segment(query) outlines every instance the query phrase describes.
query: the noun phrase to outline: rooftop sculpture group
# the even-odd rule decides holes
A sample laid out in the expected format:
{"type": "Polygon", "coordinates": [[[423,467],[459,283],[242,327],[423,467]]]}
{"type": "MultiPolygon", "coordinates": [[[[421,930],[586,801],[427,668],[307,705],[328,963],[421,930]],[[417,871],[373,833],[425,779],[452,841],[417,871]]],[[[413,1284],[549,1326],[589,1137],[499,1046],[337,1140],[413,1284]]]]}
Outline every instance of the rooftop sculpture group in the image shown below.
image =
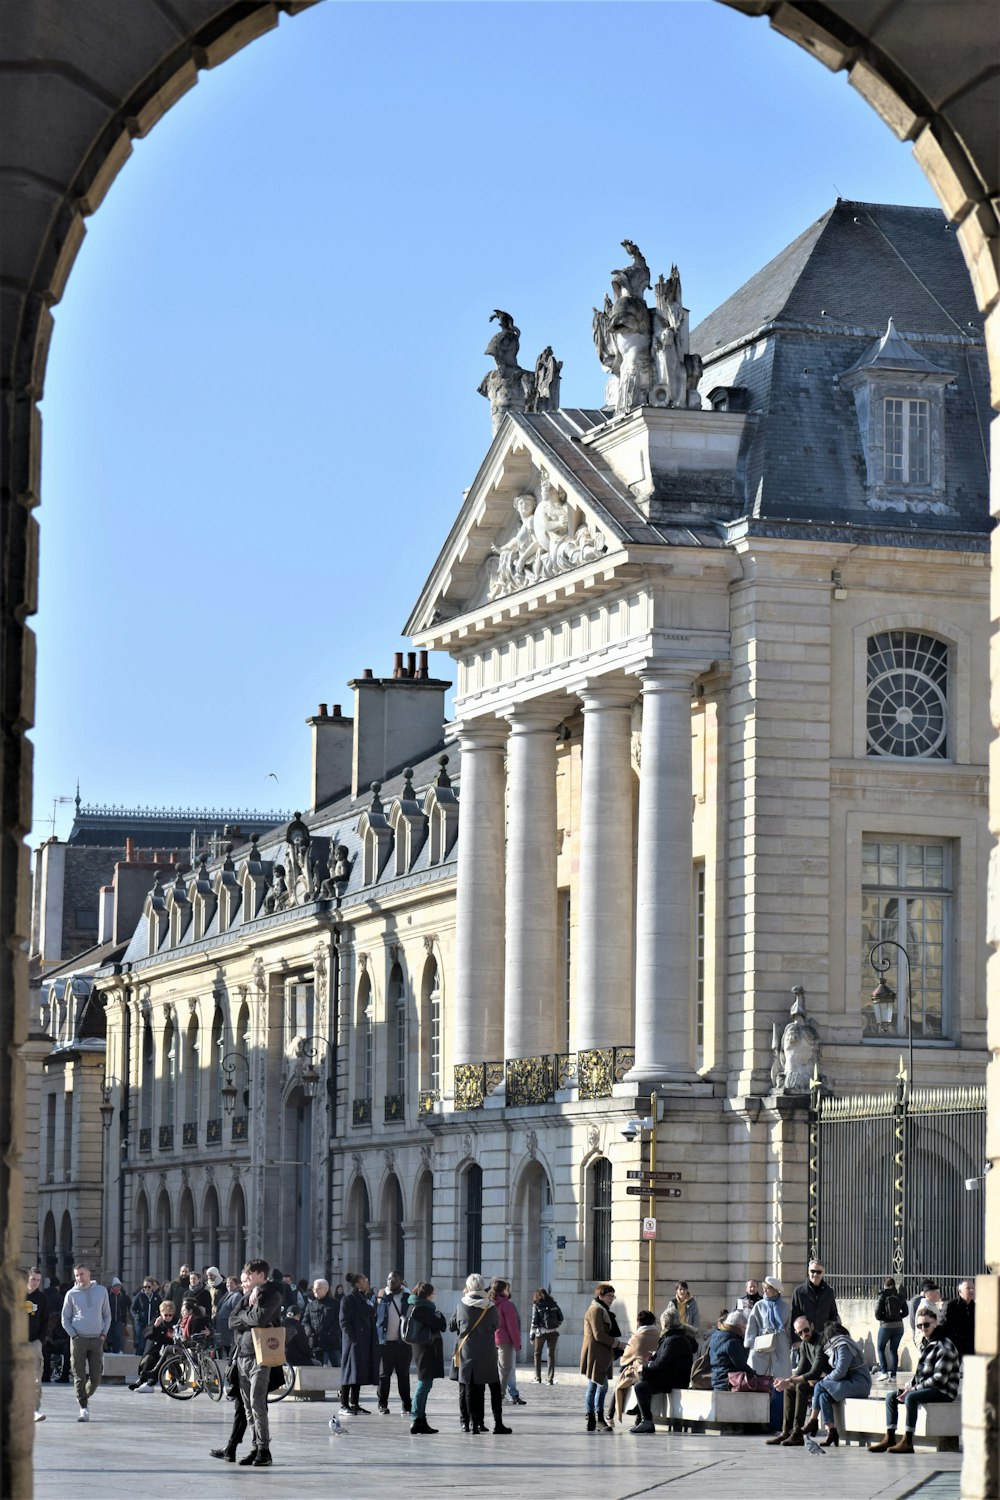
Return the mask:
{"type": "Polygon", "coordinates": [[[518,362],[520,332],[509,313],[496,308],[490,318],[490,322],[497,320],[500,326],[484,352],[495,360],[496,368],[488,372],[478,388],[479,393],[490,401],[492,429],[495,435],[506,411],[548,412],[559,408],[561,362],[555,359],[550,345],[539,355],[533,372],[522,368],[518,362]]]}
{"type": "Polygon", "coordinates": [[[701,408],[697,384],[702,374],[700,355],[689,353],[688,311],[683,307],[680,275],[675,264],[668,279],[660,276],[654,289],[655,307],[647,305],[644,294],[651,286],[650,270],[639,248],[629,239],[621,243],[633,260],[629,266],[610,273],[614,299],[605,294],[603,310],[594,309],[593,336],[600,362],[610,375],[606,390],[606,404],[614,405],[616,417],[644,405],[701,408]]]}

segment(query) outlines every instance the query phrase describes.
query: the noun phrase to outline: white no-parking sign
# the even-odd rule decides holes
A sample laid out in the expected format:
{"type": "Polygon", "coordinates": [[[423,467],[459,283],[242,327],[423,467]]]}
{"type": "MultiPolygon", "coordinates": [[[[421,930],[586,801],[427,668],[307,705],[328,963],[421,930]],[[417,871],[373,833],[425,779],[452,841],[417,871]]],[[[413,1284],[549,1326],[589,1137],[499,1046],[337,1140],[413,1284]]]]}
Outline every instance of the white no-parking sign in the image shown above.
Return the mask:
{"type": "Polygon", "coordinates": [[[646,1240],[655,1240],[657,1233],[657,1219],[650,1217],[644,1217],[642,1223],[642,1237],[646,1240]]]}

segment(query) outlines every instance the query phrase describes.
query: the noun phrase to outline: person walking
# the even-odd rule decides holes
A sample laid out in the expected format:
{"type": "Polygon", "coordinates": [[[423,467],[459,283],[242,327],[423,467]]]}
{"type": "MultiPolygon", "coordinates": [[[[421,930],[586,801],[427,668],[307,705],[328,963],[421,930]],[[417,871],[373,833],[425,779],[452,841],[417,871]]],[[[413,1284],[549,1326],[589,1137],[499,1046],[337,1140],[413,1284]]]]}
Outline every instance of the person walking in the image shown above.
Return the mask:
{"type": "Polygon", "coordinates": [[[427,1401],[434,1380],[444,1376],[443,1346],[442,1335],[446,1327],[446,1316],[437,1310],[433,1302],[434,1286],[428,1282],[419,1282],[409,1295],[403,1327],[404,1337],[412,1349],[416,1365],[417,1382],[412,1409],[411,1434],[434,1435],[439,1431],[429,1426],[426,1416],[427,1401]]]}
{"type": "Polygon", "coordinates": [[[897,1289],[895,1280],[892,1276],[885,1278],[883,1286],[875,1305],[875,1318],[879,1325],[877,1336],[877,1360],[874,1373],[875,1380],[882,1381],[895,1379],[898,1368],[898,1350],[904,1331],[904,1321],[907,1315],[907,1303],[897,1289]]]}
{"type": "Polygon", "coordinates": [[[956,1297],[947,1302],[944,1313],[944,1334],[954,1345],[962,1358],[975,1352],[975,1328],[976,1320],[975,1281],[966,1279],[958,1283],[956,1297]]]}
{"type": "Polygon", "coordinates": [[[533,1347],[536,1384],[542,1382],[541,1368],[543,1352],[548,1351],[547,1373],[549,1386],[554,1384],[556,1364],[556,1347],[563,1315],[558,1305],[545,1288],[538,1288],[533,1295],[531,1319],[529,1327],[529,1340],[533,1347]]]}
{"type": "Polygon", "coordinates": [[[495,1336],[498,1353],[498,1368],[503,1400],[516,1405],[527,1405],[517,1390],[516,1372],[517,1357],[523,1347],[519,1315],[510,1295],[510,1283],[501,1278],[492,1278],[489,1295],[497,1309],[499,1324],[495,1336]]]}
{"type": "Polygon", "coordinates": [[[378,1410],[380,1414],[390,1415],[389,1398],[392,1377],[394,1373],[404,1416],[411,1416],[410,1366],[412,1354],[410,1346],[403,1339],[400,1332],[401,1321],[408,1303],[409,1291],[404,1285],[402,1275],[397,1271],[390,1271],[384,1291],[380,1292],[376,1315],[376,1330],[379,1348],[380,1372],[378,1387],[378,1410]]]}
{"type": "Polygon", "coordinates": [[[827,1435],[820,1447],[838,1446],[840,1434],[836,1424],[834,1405],[850,1398],[867,1398],[871,1391],[872,1377],[868,1368],[863,1347],[850,1337],[848,1330],[838,1322],[831,1322],[822,1330],[823,1353],[831,1369],[816,1382],[813,1390],[812,1411],[802,1430],[805,1436],[815,1436],[820,1418],[826,1423],[827,1435]]]}
{"type": "Polygon", "coordinates": [[[615,1288],[606,1282],[595,1287],[592,1301],[585,1315],[580,1371],[588,1381],[585,1395],[587,1431],[593,1433],[598,1429],[612,1431],[605,1418],[604,1410],[609,1376],[615,1355],[619,1350],[618,1324],[611,1313],[611,1307],[616,1295],[615,1288]]]}
{"type": "Polygon", "coordinates": [[[146,1276],[143,1281],[142,1287],[132,1299],[130,1309],[133,1327],[134,1352],[141,1358],[145,1351],[145,1330],[155,1321],[161,1300],[159,1293],[155,1291],[152,1278],[146,1276]]]}
{"type": "MultiPolygon", "coordinates": [[[[227,1392],[234,1403],[233,1420],[228,1440],[222,1448],[209,1450],[211,1457],[234,1464],[237,1460],[237,1452],[246,1433],[248,1424],[246,1410],[240,1395],[236,1354],[234,1349],[230,1358],[225,1380],[227,1392]]],[[[234,1278],[227,1278],[227,1284],[235,1281],[239,1300],[226,1314],[227,1330],[229,1314],[243,1305],[250,1296],[251,1285],[245,1270],[238,1281],[234,1278]]],[[[272,1376],[282,1374],[277,1368],[272,1368],[272,1376]]]]}
{"type": "Polygon", "coordinates": [[[78,1422],[90,1422],[89,1401],[99,1388],[103,1372],[103,1346],[112,1319],[107,1289],[92,1280],[90,1268],[82,1264],[74,1267],[75,1285],[66,1293],[61,1314],[62,1325],[69,1337],[73,1378],[79,1409],[78,1422]]]}
{"type": "Polygon", "coordinates": [[[188,1294],[190,1286],[191,1269],[186,1263],[180,1267],[177,1278],[169,1282],[163,1294],[163,1300],[170,1300],[174,1305],[179,1310],[184,1297],[188,1294]]]}
{"type": "Polygon", "coordinates": [[[44,1360],[42,1343],[48,1316],[47,1303],[41,1287],[41,1274],[37,1267],[33,1267],[27,1272],[25,1302],[28,1319],[27,1340],[31,1350],[33,1361],[34,1407],[34,1419],[35,1423],[46,1420],[41,1410],[42,1393],[41,1389],[44,1360]]]}
{"type": "Polygon", "coordinates": [[[791,1374],[791,1347],[788,1329],[789,1311],[782,1294],[782,1285],[775,1277],[769,1276],[763,1280],[764,1294],[761,1300],[753,1306],[748,1316],[744,1342],[750,1368],[755,1374],[772,1378],[787,1379],[791,1374]]]}
{"type": "Polygon", "coordinates": [[[370,1283],[365,1273],[347,1273],[348,1290],[342,1300],[340,1310],[341,1346],[341,1412],[353,1415],[370,1414],[369,1410],[360,1405],[360,1387],[378,1383],[380,1362],[375,1312],[369,1301],[370,1283]]]}
{"type": "Polygon", "coordinates": [[[691,1329],[685,1326],[677,1311],[664,1311],[660,1319],[662,1334],[653,1357],[645,1365],[635,1386],[635,1397],[639,1417],[629,1432],[636,1434],[646,1434],[655,1432],[651,1402],[652,1394],[668,1394],[675,1389],[684,1389],[689,1386],[691,1370],[698,1344],[697,1337],[691,1329]]]}
{"type": "Polygon", "coordinates": [[[109,1293],[109,1301],[111,1320],[106,1342],[106,1353],[119,1354],[123,1351],[124,1337],[129,1319],[129,1301],[119,1277],[112,1277],[109,1293]]]}
{"type": "Polygon", "coordinates": [[[477,1272],[467,1277],[462,1298],[450,1322],[450,1328],[459,1335],[454,1357],[458,1370],[460,1418],[463,1429],[476,1435],[485,1433],[485,1389],[489,1386],[495,1434],[506,1435],[513,1431],[503,1423],[502,1395],[498,1367],[498,1353],[495,1336],[499,1323],[498,1310],[487,1294],[483,1279],[477,1272]]]}
{"type": "Polygon", "coordinates": [[[268,1466],[272,1465],[267,1397],[271,1368],[258,1363],[253,1337],[253,1330],[277,1327],[281,1321],[283,1301],[279,1287],[268,1280],[268,1264],[264,1259],[255,1258],[247,1262],[244,1269],[250,1286],[250,1292],[244,1303],[230,1315],[229,1325],[236,1338],[236,1356],[240,1392],[253,1438],[251,1452],[238,1462],[243,1466],[268,1466]]]}

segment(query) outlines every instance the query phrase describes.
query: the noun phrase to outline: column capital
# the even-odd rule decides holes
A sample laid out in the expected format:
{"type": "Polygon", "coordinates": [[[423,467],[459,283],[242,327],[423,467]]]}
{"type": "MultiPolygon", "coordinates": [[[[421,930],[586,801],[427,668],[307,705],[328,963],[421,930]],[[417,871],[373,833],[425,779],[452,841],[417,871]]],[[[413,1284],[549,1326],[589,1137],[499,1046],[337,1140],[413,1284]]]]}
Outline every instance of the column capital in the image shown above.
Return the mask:
{"type": "Polygon", "coordinates": [[[703,661],[689,660],[673,661],[653,658],[635,669],[635,676],[640,682],[643,695],[676,691],[688,691],[693,696],[694,684],[709,668],[710,664],[703,661]]]}
{"type": "Polygon", "coordinates": [[[608,709],[631,708],[639,697],[640,685],[635,676],[623,677],[598,677],[585,680],[576,691],[584,714],[608,709]]]}
{"type": "Polygon", "coordinates": [[[456,721],[453,727],[459,739],[463,755],[480,750],[490,750],[505,749],[508,732],[506,723],[493,717],[483,717],[456,721]]]}
{"type": "Polygon", "coordinates": [[[554,733],[569,711],[567,703],[545,699],[517,705],[506,711],[504,716],[511,735],[554,733]]]}

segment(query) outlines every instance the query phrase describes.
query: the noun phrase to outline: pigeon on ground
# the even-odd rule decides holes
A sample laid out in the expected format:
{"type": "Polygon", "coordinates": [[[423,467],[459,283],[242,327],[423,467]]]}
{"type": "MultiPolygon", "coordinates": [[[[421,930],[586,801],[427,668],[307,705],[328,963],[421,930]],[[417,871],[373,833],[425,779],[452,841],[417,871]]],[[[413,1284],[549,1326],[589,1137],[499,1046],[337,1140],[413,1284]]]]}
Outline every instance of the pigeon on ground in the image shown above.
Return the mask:
{"type": "Polygon", "coordinates": [[[811,1455],[818,1456],[825,1456],[822,1447],[810,1436],[804,1434],[804,1443],[807,1450],[811,1455]]]}
{"type": "Polygon", "coordinates": [[[341,1421],[337,1415],[333,1415],[329,1420],[329,1429],[332,1434],[337,1435],[342,1435],[344,1431],[341,1421]]]}

